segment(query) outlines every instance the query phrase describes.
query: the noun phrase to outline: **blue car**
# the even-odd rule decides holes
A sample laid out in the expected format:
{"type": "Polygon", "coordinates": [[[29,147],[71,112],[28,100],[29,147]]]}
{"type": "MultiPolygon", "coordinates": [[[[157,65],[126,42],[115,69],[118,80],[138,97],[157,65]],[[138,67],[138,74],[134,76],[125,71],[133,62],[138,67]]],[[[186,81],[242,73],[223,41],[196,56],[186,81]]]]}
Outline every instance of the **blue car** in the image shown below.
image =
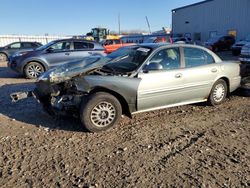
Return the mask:
{"type": "Polygon", "coordinates": [[[33,51],[23,51],[15,54],[9,58],[8,67],[17,72],[22,74],[27,78],[34,79],[38,77],[42,73],[56,66],[62,65],[70,61],[75,60],[81,59],[84,57],[92,55],[98,55],[105,56],[104,49],[101,44],[97,43],[98,42],[70,38],[72,39],[66,39],[53,41],[45,45],[40,47],[33,51]]]}

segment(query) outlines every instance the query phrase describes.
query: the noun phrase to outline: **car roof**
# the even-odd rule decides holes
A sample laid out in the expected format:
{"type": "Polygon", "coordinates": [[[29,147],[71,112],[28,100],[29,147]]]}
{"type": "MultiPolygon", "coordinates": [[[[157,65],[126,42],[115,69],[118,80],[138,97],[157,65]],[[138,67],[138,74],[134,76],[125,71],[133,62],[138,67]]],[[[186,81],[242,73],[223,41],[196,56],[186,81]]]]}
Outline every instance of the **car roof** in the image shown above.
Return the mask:
{"type": "Polygon", "coordinates": [[[78,39],[72,38],[68,38],[66,39],[62,39],[54,40],[54,42],[58,42],[67,41],[73,41],[86,42],[100,44],[98,42],[94,41],[92,41],[84,39],[78,39]]]}
{"type": "Polygon", "coordinates": [[[148,47],[155,49],[161,47],[167,46],[176,47],[196,47],[201,48],[199,47],[203,48],[201,46],[197,45],[188,44],[182,43],[172,43],[174,44],[170,43],[150,43],[146,44],[148,43],[142,43],[144,44],[140,44],[137,46],[148,47]]]}

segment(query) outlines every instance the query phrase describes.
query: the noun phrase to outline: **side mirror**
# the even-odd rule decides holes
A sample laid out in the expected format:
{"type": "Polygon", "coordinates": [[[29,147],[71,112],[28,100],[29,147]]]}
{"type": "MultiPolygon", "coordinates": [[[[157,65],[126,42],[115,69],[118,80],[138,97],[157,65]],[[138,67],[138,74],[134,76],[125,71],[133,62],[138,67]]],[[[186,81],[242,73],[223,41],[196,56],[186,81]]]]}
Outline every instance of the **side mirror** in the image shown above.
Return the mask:
{"type": "Polygon", "coordinates": [[[162,70],[163,68],[164,67],[160,64],[155,62],[152,62],[146,66],[143,70],[145,72],[154,71],[158,70],[162,70]]]}
{"type": "Polygon", "coordinates": [[[54,49],[50,47],[47,49],[46,48],[46,52],[50,53],[54,51],[54,49]]]}

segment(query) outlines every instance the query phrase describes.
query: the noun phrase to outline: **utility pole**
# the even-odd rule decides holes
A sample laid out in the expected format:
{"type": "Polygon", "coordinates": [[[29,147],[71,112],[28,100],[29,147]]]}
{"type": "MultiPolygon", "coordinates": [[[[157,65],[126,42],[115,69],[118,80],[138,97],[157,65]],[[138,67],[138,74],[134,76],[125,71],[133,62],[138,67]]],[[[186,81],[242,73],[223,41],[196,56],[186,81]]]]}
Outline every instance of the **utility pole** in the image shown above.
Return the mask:
{"type": "Polygon", "coordinates": [[[121,30],[120,19],[120,12],[118,15],[118,28],[119,36],[121,34],[121,30]]]}
{"type": "Polygon", "coordinates": [[[145,19],[146,18],[147,25],[148,25],[149,32],[151,35],[151,30],[148,18],[146,15],[145,19]]]}

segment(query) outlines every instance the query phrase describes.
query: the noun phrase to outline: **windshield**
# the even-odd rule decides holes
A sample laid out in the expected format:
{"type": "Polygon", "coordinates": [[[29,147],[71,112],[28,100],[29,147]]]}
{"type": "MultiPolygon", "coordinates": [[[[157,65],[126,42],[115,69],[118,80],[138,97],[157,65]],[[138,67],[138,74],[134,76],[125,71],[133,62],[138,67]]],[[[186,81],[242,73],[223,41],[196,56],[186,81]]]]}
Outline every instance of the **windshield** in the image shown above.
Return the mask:
{"type": "Polygon", "coordinates": [[[134,47],[130,47],[132,46],[128,47],[122,47],[115,51],[107,55],[107,57],[113,59],[118,57],[127,55],[133,52],[134,51],[134,47]]]}
{"type": "Polygon", "coordinates": [[[47,48],[55,43],[56,43],[56,41],[52,41],[44,45],[37,48],[36,50],[43,50],[47,48]]]}
{"type": "Polygon", "coordinates": [[[110,62],[106,64],[103,68],[105,70],[111,70],[112,72],[123,73],[133,72],[134,71],[141,66],[146,59],[151,53],[152,49],[148,47],[141,47],[137,46],[135,47],[129,49],[131,50],[128,50],[128,54],[121,56],[110,62]]]}

